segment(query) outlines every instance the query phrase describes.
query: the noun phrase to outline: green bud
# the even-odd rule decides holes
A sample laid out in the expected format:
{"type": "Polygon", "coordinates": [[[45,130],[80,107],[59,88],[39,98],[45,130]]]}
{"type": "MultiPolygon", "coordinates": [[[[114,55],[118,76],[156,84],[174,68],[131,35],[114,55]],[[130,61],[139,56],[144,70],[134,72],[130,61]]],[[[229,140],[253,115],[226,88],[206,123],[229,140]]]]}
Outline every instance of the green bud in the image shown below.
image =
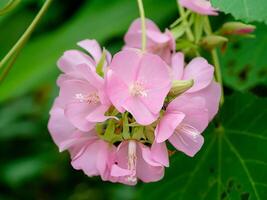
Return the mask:
{"type": "Polygon", "coordinates": [[[248,35],[254,31],[256,27],[253,25],[247,24],[240,22],[228,22],[224,24],[220,30],[219,29],[220,34],[225,35],[248,35]]]}
{"type": "Polygon", "coordinates": [[[206,49],[210,50],[223,45],[228,42],[228,39],[225,37],[217,35],[211,35],[204,37],[201,41],[201,46],[206,49]]]}
{"type": "Polygon", "coordinates": [[[173,97],[177,97],[179,95],[183,93],[189,89],[193,86],[194,82],[193,80],[174,80],[172,83],[172,87],[168,95],[169,96],[173,97]]]}

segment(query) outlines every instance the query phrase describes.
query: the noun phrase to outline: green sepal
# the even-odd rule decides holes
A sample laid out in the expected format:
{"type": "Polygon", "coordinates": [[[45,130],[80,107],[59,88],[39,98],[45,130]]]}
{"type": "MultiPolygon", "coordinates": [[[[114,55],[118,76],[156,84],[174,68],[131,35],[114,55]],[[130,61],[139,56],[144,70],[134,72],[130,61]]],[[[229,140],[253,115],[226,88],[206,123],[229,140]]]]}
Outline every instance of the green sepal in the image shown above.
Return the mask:
{"type": "Polygon", "coordinates": [[[129,127],[128,117],[128,113],[127,112],[122,115],[123,125],[123,130],[122,135],[123,139],[126,139],[127,140],[131,138],[129,127]]]}
{"type": "Polygon", "coordinates": [[[139,140],[143,139],[143,140],[147,138],[145,137],[144,132],[144,127],[142,126],[138,126],[140,127],[134,127],[132,133],[132,139],[139,140]]]}
{"type": "Polygon", "coordinates": [[[103,67],[105,63],[106,59],[106,50],[103,50],[102,56],[101,57],[96,67],[96,71],[98,75],[99,74],[101,76],[105,75],[103,73],[103,67]]]}

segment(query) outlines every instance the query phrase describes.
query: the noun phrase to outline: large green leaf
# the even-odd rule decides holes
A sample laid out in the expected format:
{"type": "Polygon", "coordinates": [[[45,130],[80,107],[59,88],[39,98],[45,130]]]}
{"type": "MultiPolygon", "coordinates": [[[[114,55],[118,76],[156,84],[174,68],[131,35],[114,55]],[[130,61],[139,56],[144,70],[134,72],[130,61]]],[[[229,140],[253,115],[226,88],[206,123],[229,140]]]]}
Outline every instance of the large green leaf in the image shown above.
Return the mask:
{"type": "Polygon", "coordinates": [[[240,19],[245,21],[248,22],[256,21],[263,22],[267,23],[267,11],[266,13],[267,7],[267,1],[265,0],[211,0],[213,6],[226,13],[227,14],[232,14],[236,19],[240,19]]]}
{"type": "MultiPolygon", "coordinates": [[[[114,0],[110,1],[102,0],[96,0],[94,1],[87,1],[82,7],[78,14],[62,27],[53,32],[44,35],[31,41],[22,52],[21,56],[16,63],[5,81],[0,87],[0,101],[6,100],[8,97],[20,95],[44,82],[49,80],[53,82],[58,71],[56,67],[56,61],[65,49],[76,48],[75,44],[79,41],[86,38],[95,38],[103,44],[115,37],[121,37],[132,21],[139,16],[136,1],[123,0],[114,0]]],[[[166,20],[170,20],[171,13],[176,13],[176,6],[175,1],[147,0],[145,2],[145,7],[147,11],[147,17],[152,18],[157,22],[163,23],[166,20]]]]}
{"type": "Polygon", "coordinates": [[[180,153],[173,156],[170,168],[166,170],[166,174],[163,180],[157,183],[147,184],[143,186],[139,196],[141,200],[159,199],[156,197],[161,197],[165,200],[196,200],[212,200],[216,199],[247,200],[267,200],[267,126],[266,122],[267,116],[267,99],[261,99],[251,95],[241,94],[237,94],[228,97],[219,117],[221,120],[220,128],[214,128],[212,124],[205,133],[205,143],[202,149],[196,157],[192,158],[187,157],[180,153]]]}
{"type": "Polygon", "coordinates": [[[222,68],[224,82],[229,86],[235,89],[240,90],[246,90],[256,86],[259,84],[263,84],[267,85],[267,59],[266,61],[267,53],[266,43],[267,41],[267,26],[262,24],[258,24],[255,33],[256,38],[246,38],[230,43],[225,53],[222,53],[220,57],[222,68]]]}

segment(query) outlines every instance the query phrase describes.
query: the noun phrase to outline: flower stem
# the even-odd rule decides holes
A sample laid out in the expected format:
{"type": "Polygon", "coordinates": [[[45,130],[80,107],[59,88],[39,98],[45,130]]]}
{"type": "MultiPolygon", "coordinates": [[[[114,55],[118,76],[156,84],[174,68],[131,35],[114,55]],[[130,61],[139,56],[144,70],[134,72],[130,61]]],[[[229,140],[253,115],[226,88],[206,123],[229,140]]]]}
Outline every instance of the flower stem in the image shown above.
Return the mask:
{"type": "MultiPolygon", "coordinates": [[[[220,104],[222,105],[224,102],[224,98],[223,83],[222,78],[220,65],[218,56],[216,48],[211,50],[211,55],[215,69],[215,77],[216,79],[219,83],[221,87],[221,95],[220,104]]],[[[208,16],[206,16],[205,19],[205,31],[207,35],[211,35],[213,34],[210,23],[208,16]]]]}
{"type": "Polygon", "coordinates": [[[192,32],[189,24],[187,20],[187,16],[185,15],[189,15],[185,13],[184,8],[179,5],[177,0],[177,5],[179,10],[180,16],[183,20],[182,21],[183,24],[186,28],[186,34],[189,41],[193,42],[194,40],[194,36],[192,32]]]}
{"type": "MultiPolygon", "coordinates": [[[[52,1],[53,0],[46,0],[46,1],[30,25],[21,37],[8,53],[6,55],[2,60],[0,63],[0,70],[6,64],[9,62],[12,63],[7,66],[8,69],[5,71],[8,72],[14,63],[18,55],[29,38],[36,27],[38,23],[43,16],[46,12],[48,8],[52,1]]],[[[1,80],[8,74],[4,72],[4,76],[1,76],[1,80]]]]}
{"type": "Polygon", "coordinates": [[[141,20],[142,36],[142,51],[145,51],[146,47],[146,30],[145,15],[144,8],[142,0],[137,0],[138,5],[139,9],[140,16],[141,20]]]}

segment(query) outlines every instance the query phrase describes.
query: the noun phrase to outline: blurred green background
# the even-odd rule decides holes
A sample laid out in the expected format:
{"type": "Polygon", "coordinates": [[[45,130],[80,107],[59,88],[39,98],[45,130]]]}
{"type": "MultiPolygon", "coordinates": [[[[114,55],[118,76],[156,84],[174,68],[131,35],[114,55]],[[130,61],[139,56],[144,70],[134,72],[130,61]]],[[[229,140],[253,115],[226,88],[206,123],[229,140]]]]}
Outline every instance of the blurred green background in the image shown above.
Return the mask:
{"type": "MultiPolygon", "coordinates": [[[[132,21],[139,16],[136,1],[132,0],[54,0],[48,11],[22,52],[6,79],[0,87],[0,200],[37,199],[103,200],[135,200],[143,187],[142,182],[136,187],[130,187],[119,184],[112,184],[103,182],[98,178],[88,178],[80,171],[76,171],[71,167],[68,153],[59,153],[57,147],[52,141],[47,129],[48,113],[53,101],[58,92],[55,82],[59,71],[56,66],[56,61],[64,51],[73,48],[77,48],[76,43],[85,38],[96,39],[113,54],[119,50],[123,44],[122,38],[132,21]]],[[[266,59],[259,59],[267,56],[266,46],[267,34],[265,25],[257,24],[256,39],[233,39],[234,42],[221,57],[226,93],[228,95],[232,94],[233,90],[248,91],[259,96],[266,96],[267,70],[266,59]]],[[[0,59],[4,56],[17,40],[28,26],[42,5],[43,0],[23,0],[11,13],[0,17],[0,59]]],[[[146,16],[154,20],[162,30],[170,25],[178,16],[176,0],[144,0],[146,16]]],[[[213,20],[215,27],[230,17],[223,15],[213,20]]],[[[157,186],[150,185],[148,191],[152,193],[156,189],[161,187],[161,181],[157,186]]],[[[182,162],[171,165],[172,171],[176,171],[176,164],[181,166],[182,162]]],[[[184,164],[185,168],[191,165],[189,158],[184,164]]],[[[153,199],[165,199],[161,196],[154,196],[153,199]]],[[[0,7],[8,1],[1,0],[0,7]]],[[[246,195],[241,196],[242,200],[246,200],[246,195]]],[[[170,183],[169,188],[175,186],[170,183]]]]}

